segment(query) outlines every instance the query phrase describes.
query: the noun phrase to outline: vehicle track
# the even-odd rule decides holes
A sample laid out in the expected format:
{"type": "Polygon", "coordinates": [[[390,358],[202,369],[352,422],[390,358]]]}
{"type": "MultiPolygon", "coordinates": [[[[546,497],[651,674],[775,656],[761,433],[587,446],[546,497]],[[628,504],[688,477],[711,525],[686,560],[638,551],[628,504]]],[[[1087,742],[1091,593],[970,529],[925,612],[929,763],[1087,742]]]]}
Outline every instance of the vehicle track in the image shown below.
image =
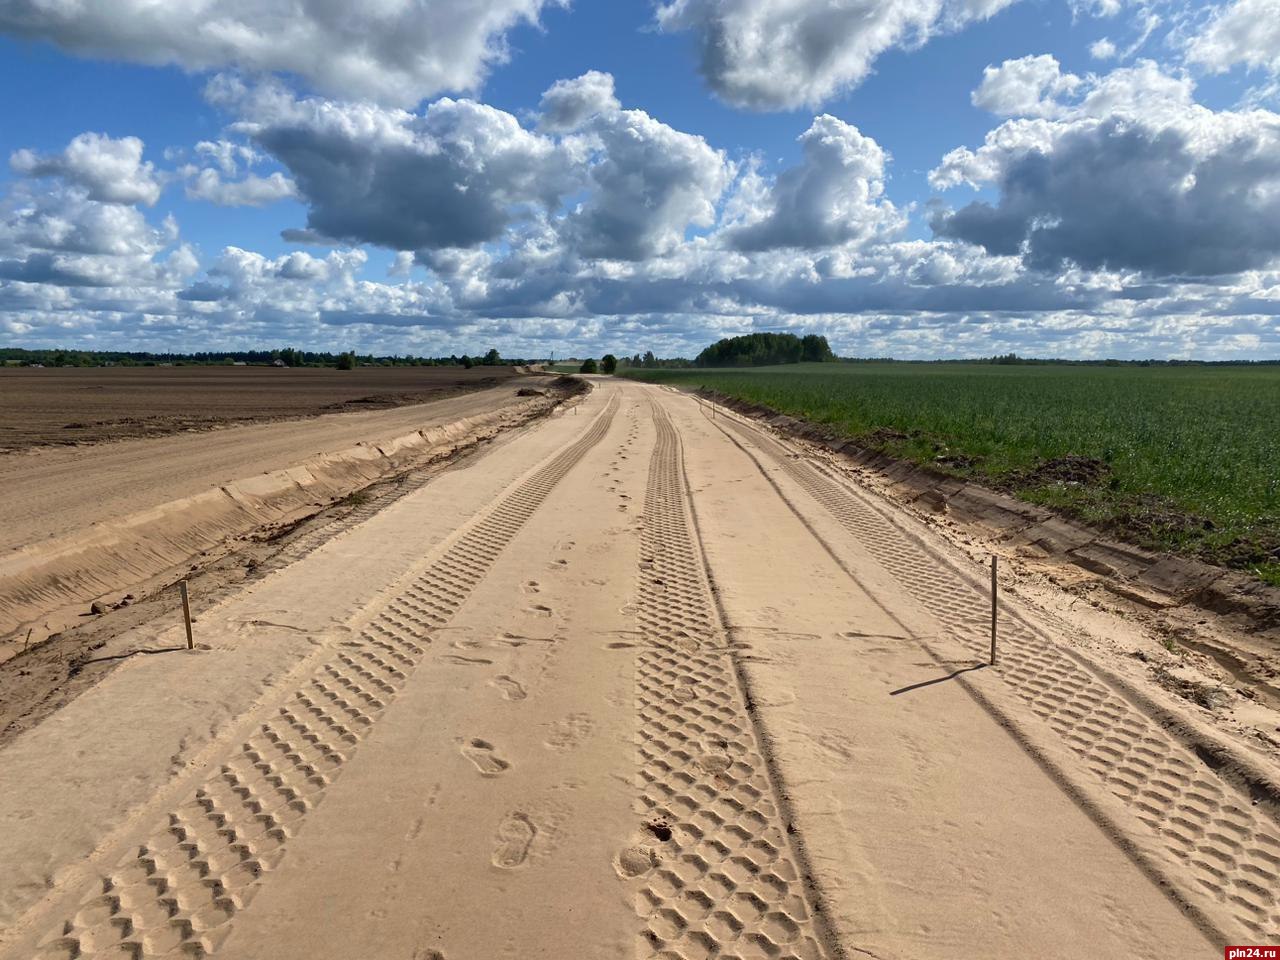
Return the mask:
{"type": "MultiPolygon", "coordinates": [[[[1099,784],[1121,801],[1130,818],[1120,829],[1155,840],[1184,870],[1162,872],[1184,899],[1212,920],[1226,921],[1228,942],[1280,936],[1280,827],[1174,737],[1061,648],[1014,614],[1002,620],[1000,661],[994,672],[1075,756],[1078,765],[1065,773],[1096,788],[1099,784]]],[[[806,461],[794,457],[761,430],[725,415],[715,425],[754,446],[835,518],[899,584],[940,622],[948,636],[984,658],[989,640],[988,600],[943,559],[928,553],[855,492],[806,461]]],[[[1020,733],[1034,743],[1048,733],[1037,725],[1018,723],[1020,733]]],[[[763,468],[760,458],[748,446],[742,449],[763,468]]]]}
{"type": "MultiPolygon", "coordinates": [[[[505,430],[495,430],[458,443],[433,454],[429,459],[397,477],[384,478],[369,485],[378,488],[378,492],[369,495],[348,512],[328,517],[308,519],[304,530],[290,539],[258,569],[261,574],[272,572],[299,561],[341,533],[362,524],[402,498],[419,490],[438,477],[443,466],[457,466],[474,452],[501,435],[505,430]]],[[[525,426],[537,417],[532,417],[516,425],[525,426]]]]}
{"type": "Polygon", "coordinates": [[[94,879],[74,908],[39,942],[37,958],[117,958],[201,957],[213,953],[226,938],[236,915],[246,908],[285,853],[288,844],[427,653],[432,633],[452,619],[507,545],[562,478],[606,435],[618,407],[616,395],[581,437],[518,482],[475,522],[462,529],[434,562],[379,611],[355,638],[346,641],[250,736],[113,866],[94,879]]]}
{"type": "Polygon", "coordinates": [[[708,585],[688,503],[679,439],[665,411],[651,405],[657,436],[649,471],[641,545],[637,617],[645,648],[637,659],[636,683],[639,718],[639,812],[650,843],[629,852],[623,870],[635,876],[635,904],[644,924],[639,955],[670,960],[716,957],[726,960],[766,957],[784,960],[813,960],[827,956],[770,775],[708,585]]]}

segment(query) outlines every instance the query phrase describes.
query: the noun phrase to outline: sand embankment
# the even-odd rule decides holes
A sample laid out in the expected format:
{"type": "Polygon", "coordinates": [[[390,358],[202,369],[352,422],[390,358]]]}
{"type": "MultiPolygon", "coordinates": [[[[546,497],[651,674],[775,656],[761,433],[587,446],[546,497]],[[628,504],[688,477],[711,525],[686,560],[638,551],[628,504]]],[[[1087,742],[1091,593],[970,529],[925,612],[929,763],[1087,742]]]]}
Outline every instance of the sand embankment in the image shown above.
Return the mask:
{"type": "MultiPolygon", "coordinates": [[[[304,423],[239,427],[216,434],[192,435],[160,441],[136,441],[82,451],[41,489],[25,491],[42,509],[50,535],[36,540],[28,524],[9,525],[9,552],[0,557],[0,637],[10,637],[9,651],[0,646],[0,658],[20,647],[29,627],[37,641],[85,612],[96,598],[136,589],[158,578],[172,576],[204,554],[216,551],[237,538],[286,525],[371,483],[458,444],[524,419],[553,402],[544,397],[516,398],[513,390],[501,389],[450,401],[361,416],[360,425],[347,424],[341,415],[304,423]],[[189,474],[170,484],[147,483],[168,461],[210,444],[220,447],[229,462],[212,465],[201,490],[199,476],[189,474]],[[254,450],[262,432],[275,433],[274,468],[258,473],[240,448],[254,450]],[[111,517],[66,530],[66,518],[105,500],[113,500],[112,508],[98,515],[111,517]],[[353,426],[369,439],[350,441],[353,426]],[[12,542],[26,531],[27,542],[12,542]]],[[[38,478],[62,450],[43,455],[20,455],[38,478]]],[[[17,486],[33,481],[11,468],[17,486]]]]}

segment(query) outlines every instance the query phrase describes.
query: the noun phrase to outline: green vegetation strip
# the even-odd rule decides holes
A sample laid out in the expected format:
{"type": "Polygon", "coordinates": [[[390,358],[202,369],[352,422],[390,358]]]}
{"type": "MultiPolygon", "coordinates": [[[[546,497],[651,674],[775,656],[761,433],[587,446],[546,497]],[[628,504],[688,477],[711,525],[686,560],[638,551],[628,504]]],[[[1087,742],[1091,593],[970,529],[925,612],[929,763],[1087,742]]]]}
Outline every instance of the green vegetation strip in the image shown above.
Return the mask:
{"type": "Polygon", "coordinates": [[[705,388],[816,423],[863,446],[985,484],[1084,521],[1133,542],[1249,572],[1280,586],[1280,366],[1129,366],[870,363],[818,363],[748,369],[623,370],[626,375],[649,381],[705,388]]]}

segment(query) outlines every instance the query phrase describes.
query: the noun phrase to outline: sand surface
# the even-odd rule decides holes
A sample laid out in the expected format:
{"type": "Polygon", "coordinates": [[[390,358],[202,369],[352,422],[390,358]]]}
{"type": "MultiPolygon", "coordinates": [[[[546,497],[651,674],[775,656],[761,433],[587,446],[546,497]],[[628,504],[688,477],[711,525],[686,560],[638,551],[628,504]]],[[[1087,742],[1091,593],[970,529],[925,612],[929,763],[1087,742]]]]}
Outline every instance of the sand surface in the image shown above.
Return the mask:
{"type": "MultiPolygon", "coordinates": [[[[1212,957],[1223,945],[1280,938],[1280,832],[1268,803],[1255,803],[1117,690],[1079,650],[1069,626],[1007,597],[1001,663],[982,667],[987,625],[980,573],[877,501],[746,421],[667,390],[602,378],[590,396],[442,475],[200,617],[201,651],[135,658],[0,753],[0,956],[315,958],[924,958],[1212,957]]],[[[162,647],[174,638],[161,630],[137,639],[162,647]]]]}

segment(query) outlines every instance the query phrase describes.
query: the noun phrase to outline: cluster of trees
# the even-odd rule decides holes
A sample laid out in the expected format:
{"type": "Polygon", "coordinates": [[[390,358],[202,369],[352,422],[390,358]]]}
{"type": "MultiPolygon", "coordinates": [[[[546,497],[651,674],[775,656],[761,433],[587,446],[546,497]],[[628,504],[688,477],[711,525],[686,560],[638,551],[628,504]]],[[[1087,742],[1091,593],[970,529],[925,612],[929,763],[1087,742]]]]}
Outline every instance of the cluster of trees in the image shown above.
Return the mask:
{"type": "Polygon", "coordinates": [[[688,368],[692,366],[692,362],[684,358],[656,358],[652,351],[647,351],[642,355],[638,353],[629,358],[624,358],[620,361],[623,366],[640,369],[688,368]]]}
{"type": "Polygon", "coordinates": [[[463,355],[459,361],[465,368],[470,369],[476,365],[482,365],[491,366],[514,363],[521,364],[528,362],[524,360],[510,361],[503,361],[500,356],[499,352],[495,349],[490,349],[482,358],[473,358],[467,355],[463,355]]]}
{"type": "Polygon", "coordinates": [[[651,351],[619,359],[610,354],[605,355],[598,364],[593,358],[583,361],[579,372],[613,374],[618,367],[637,369],[677,369],[694,367],[754,366],[770,364],[832,361],[836,359],[825,337],[818,335],[799,337],[789,334],[758,333],[749,335],[724,339],[707,348],[693,361],[683,358],[659,358],[651,351]]]}
{"type": "Polygon", "coordinates": [[[835,357],[825,337],[811,334],[803,337],[782,333],[755,333],[723,339],[703,350],[694,360],[695,365],[701,367],[754,366],[789,363],[834,361],[835,357]]]}
{"type": "Polygon", "coordinates": [[[68,367],[183,365],[230,365],[240,363],[252,365],[270,365],[278,362],[288,367],[335,367],[346,371],[359,366],[441,366],[460,365],[469,368],[477,364],[484,365],[523,364],[530,362],[523,359],[504,360],[496,349],[491,349],[482,357],[472,358],[467,355],[432,358],[409,356],[378,356],[350,351],[338,353],[306,351],[288,347],[268,350],[213,352],[173,353],[52,349],[34,350],[15,348],[0,348],[0,364],[25,366],[68,367]]]}

